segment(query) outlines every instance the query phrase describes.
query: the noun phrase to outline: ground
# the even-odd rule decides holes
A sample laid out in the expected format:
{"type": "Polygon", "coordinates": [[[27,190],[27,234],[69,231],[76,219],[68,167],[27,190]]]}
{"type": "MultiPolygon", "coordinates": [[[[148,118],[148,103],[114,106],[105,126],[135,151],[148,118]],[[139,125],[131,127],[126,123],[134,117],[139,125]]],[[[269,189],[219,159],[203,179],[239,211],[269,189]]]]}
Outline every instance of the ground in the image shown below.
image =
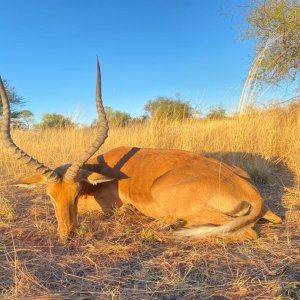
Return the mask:
{"type": "Polygon", "coordinates": [[[0,215],[0,296],[5,299],[175,299],[300,299],[300,225],[300,192],[292,183],[277,174],[267,183],[257,184],[268,205],[285,220],[283,224],[276,224],[260,221],[255,227],[260,236],[258,240],[243,242],[228,242],[218,239],[208,239],[199,241],[179,240],[174,237],[172,230],[168,230],[156,221],[150,219],[137,212],[125,214],[117,208],[111,216],[105,216],[95,213],[80,216],[80,226],[73,241],[65,245],[60,244],[57,239],[54,211],[42,187],[28,189],[12,186],[13,178],[2,177],[0,187],[1,210],[0,215]]]}

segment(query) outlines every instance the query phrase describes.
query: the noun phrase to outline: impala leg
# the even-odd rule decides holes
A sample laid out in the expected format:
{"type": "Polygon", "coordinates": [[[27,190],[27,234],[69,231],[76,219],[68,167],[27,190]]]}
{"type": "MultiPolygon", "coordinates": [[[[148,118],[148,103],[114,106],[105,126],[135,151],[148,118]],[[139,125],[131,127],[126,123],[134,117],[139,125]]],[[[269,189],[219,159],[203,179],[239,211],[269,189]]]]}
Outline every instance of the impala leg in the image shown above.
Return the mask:
{"type": "Polygon", "coordinates": [[[128,203],[127,204],[123,204],[120,208],[120,211],[125,214],[132,214],[138,210],[132,205],[128,203]]]}
{"type": "Polygon", "coordinates": [[[258,238],[256,231],[251,227],[255,225],[253,223],[245,228],[243,228],[237,231],[231,233],[225,238],[228,238],[235,241],[241,241],[254,240],[258,238]]]}
{"type": "MultiPolygon", "coordinates": [[[[185,227],[197,227],[201,228],[203,224],[203,228],[210,227],[214,225],[217,227],[224,225],[229,222],[236,218],[232,217],[215,210],[211,209],[205,209],[201,215],[191,216],[187,218],[187,223],[185,227]]],[[[254,226],[255,222],[246,226],[234,231],[230,232],[225,232],[227,231],[217,233],[213,236],[221,238],[225,238],[226,240],[237,241],[253,240],[258,238],[257,234],[252,227],[254,226]]],[[[190,229],[186,229],[187,232],[190,229]]],[[[240,217],[235,217],[238,218],[240,217]]]]}
{"type": "Polygon", "coordinates": [[[176,230],[185,226],[187,222],[186,221],[181,219],[178,219],[172,222],[164,222],[165,224],[167,223],[167,225],[163,227],[163,230],[176,230]]]}
{"type": "Polygon", "coordinates": [[[204,208],[206,209],[202,209],[201,213],[196,215],[192,215],[185,218],[186,222],[185,228],[186,227],[192,227],[200,225],[222,225],[232,220],[232,217],[225,214],[215,209],[211,208],[204,208]]]}
{"type": "MultiPolygon", "coordinates": [[[[191,216],[187,218],[187,222],[186,227],[193,227],[196,225],[215,225],[219,226],[225,224],[235,218],[230,216],[229,216],[214,209],[210,209],[206,208],[200,215],[195,216],[191,216]]],[[[228,233],[224,236],[221,237],[236,241],[254,240],[258,238],[257,232],[253,229],[254,223],[250,224],[246,227],[236,231],[228,233]]]]}
{"type": "Polygon", "coordinates": [[[273,213],[266,205],[264,208],[264,215],[263,213],[262,218],[276,224],[278,224],[282,223],[282,219],[278,216],[273,213]]]}

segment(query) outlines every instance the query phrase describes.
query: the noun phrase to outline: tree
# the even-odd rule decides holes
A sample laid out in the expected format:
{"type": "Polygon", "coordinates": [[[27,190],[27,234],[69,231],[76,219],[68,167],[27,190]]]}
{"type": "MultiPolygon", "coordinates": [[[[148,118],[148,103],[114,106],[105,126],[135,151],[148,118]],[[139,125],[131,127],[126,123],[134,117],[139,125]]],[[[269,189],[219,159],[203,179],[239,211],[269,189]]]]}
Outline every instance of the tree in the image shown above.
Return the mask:
{"type": "Polygon", "coordinates": [[[33,116],[34,116],[32,112],[28,110],[22,110],[14,113],[14,118],[12,119],[16,127],[21,128],[30,128],[33,124],[33,116]]]}
{"type": "MultiPolygon", "coordinates": [[[[16,109],[17,106],[20,106],[24,104],[25,102],[24,98],[21,96],[17,94],[16,89],[8,84],[7,80],[3,80],[3,82],[7,95],[9,101],[12,105],[12,118],[17,118],[19,112],[16,109]]],[[[0,112],[2,116],[2,101],[0,101],[0,112]]],[[[1,95],[0,98],[1,100],[1,95]]]]}
{"type": "Polygon", "coordinates": [[[216,106],[211,106],[207,115],[207,118],[210,119],[219,119],[224,118],[226,117],[226,113],[225,110],[222,105],[218,105],[216,106]]]}
{"type": "Polygon", "coordinates": [[[123,127],[127,125],[131,122],[132,118],[129,113],[118,111],[114,111],[111,107],[107,106],[106,105],[105,110],[106,114],[109,125],[110,126],[115,127],[113,126],[119,127],[123,127]]]}
{"type": "Polygon", "coordinates": [[[149,118],[150,117],[146,115],[142,115],[131,119],[131,122],[129,123],[134,124],[141,124],[146,122],[149,118]]]}
{"type": "Polygon", "coordinates": [[[191,117],[192,115],[193,110],[188,101],[183,101],[178,97],[175,98],[175,99],[167,97],[158,97],[154,100],[150,100],[145,104],[144,109],[145,111],[149,113],[152,118],[156,118],[177,119],[183,119],[191,117]]]}
{"type": "Polygon", "coordinates": [[[250,26],[247,35],[253,38],[257,41],[257,51],[259,54],[259,64],[256,79],[260,84],[266,83],[276,85],[283,81],[290,82],[294,81],[299,71],[300,65],[300,9],[299,0],[252,0],[254,5],[248,15],[247,20],[250,26]]]}
{"type": "MultiPolygon", "coordinates": [[[[108,121],[110,127],[123,127],[127,125],[133,121],[134,119],[128,113],[119,111],[114,111],[112,107],[107,106],[103,109],[105,109],[106,117],[108,121]]],[[[92,122],[91,126],[92,128],[96,126],[97,126],[98,120],[96,119],[92,122]]]]}
{"type": "Polygon", "coordinates": [[[43,129],[50,128],[62,128],[75,127],[76,124],[68,117],[65,117],[65,116],[61,114],[52,113],[47,113],[43,115],[41,123],[36,126],[43,129]]]}

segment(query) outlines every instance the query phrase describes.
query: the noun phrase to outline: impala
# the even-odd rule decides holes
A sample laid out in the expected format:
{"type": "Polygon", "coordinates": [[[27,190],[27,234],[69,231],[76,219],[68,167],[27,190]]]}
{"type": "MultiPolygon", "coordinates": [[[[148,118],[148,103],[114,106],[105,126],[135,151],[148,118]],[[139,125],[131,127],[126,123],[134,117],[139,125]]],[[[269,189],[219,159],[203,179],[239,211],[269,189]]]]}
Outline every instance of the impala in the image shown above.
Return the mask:
{"type": "Polygon", "coordinates": [[[96,104],[98,113],[99,129],[95,140],[77,160],[71,164],[62,165],[53,170],[46,166],[27,154],[16,145],[10,135],[10,106],[4,86],[0,77],[0,88],[3,110],[1,133],[1,137],[4,144],[17,159],[32,167],[38,173],[32,176],[21,179],[22,184],[46,183],[46,192],[50,197],[54,207],[58,225],[58,233],[61,240],[66,241],[77,225],[78,203],[83,203],[87,206],[97,206],[104,211],[109,210],[116,206],[131,205],[147,216],[171,225],[181,220],[184,228],[176,232],[181,237],[189,237],[198,238],[216,236],[227,238],[233,236],[241,240],[258,238],[253,228],[254,224],[261,218],[277,223],[281,223],[281,219],[269,210],[258,191],[250,181],[249,175],[244,171],[236,167],[186,151],[176,150],[151,149],[132,147],[122,147],[114,149],[97,157],[91,158],[104,142],[108,135],[108,124],[102,103],[100,66],[97,58],[96,104]]]}

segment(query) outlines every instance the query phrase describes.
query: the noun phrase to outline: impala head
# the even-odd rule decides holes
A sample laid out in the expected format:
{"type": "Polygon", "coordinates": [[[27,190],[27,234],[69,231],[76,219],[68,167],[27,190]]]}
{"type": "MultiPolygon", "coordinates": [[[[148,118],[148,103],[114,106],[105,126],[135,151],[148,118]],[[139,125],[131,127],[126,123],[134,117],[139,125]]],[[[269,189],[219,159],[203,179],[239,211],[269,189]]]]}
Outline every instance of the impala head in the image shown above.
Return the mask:
{"type": "Polygon", "coordinates": [[[44,165],[20,149],[14,142],[10,134],[10,107],[6,92],[0,76],[0,93],[2,101],[3,109],[1,132],[1,138],[4,144],[12,153],[18,159],[31,167],[39,174],[22,179],[20,183],[29,184],[45,183],[47,192],[50,197],[54,207],[58,225],[58,232],[61,240],[65,240],[73,231],[77,223],[77,200],[80,193],[83,181],[95,185],[107,181],[114,180],[100,174],[81,169],[83,165],[100,147],[104,142],[108,134],[108,124],[102,103],[101,88],[101,78],[99,62],[97,57],[97,73],[96,96],[96,103],[98,114],[99,131],[95,140],[85,151],[78,160],[69,165],[61,166],[54,170],[44,165]]]}

